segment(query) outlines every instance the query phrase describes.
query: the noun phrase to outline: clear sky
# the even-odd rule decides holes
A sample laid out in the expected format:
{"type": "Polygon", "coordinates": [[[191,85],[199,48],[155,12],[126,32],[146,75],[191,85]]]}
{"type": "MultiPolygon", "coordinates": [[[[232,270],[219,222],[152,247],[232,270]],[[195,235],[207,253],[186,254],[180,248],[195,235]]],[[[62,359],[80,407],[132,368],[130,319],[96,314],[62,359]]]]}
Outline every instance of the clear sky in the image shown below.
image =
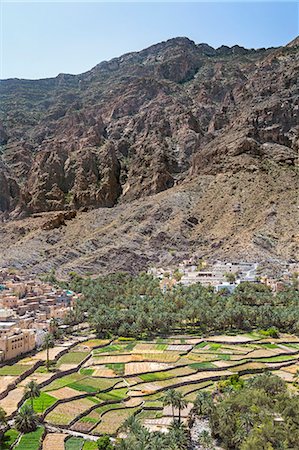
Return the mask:
{"type": "Polygon", "coordinates": [[[213,46],[240,44],[248,48],[257,47],[279,46],[285,44],[298,35],[298,3],[285,1],[275,2],[222,2],[140,2],[129,3],[125,1],[117,2],[95,2],[58,1],[14,2],[10,0],[0,0],[1,22],[0,78],[41,78],[55,76],[59,73],[82,73],[100,62],[130,51],[137,51],[157,42],[178,36],[186,36],[198,43],[205,42],[213,46]]]}

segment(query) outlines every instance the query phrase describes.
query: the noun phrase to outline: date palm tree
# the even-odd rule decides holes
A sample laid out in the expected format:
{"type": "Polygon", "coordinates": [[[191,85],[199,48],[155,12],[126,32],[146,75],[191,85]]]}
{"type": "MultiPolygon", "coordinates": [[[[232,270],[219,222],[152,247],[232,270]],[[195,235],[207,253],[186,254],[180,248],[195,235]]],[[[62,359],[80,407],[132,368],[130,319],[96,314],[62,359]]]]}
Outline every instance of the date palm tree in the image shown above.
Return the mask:
{"type": "Polygon", "coordinates": [[[169,443],[169,450],[184,450],[190,447],[190,434],[188,429],[186,425],[177,421],[174,421],[171,425],[169,429],[168,437],[169,443]]]}
{"type": "Polygon", "coordinates": [[[38,418],[30,406],[25,404],[18,412],[15,418],[15,426],[17,430],[23,433],[27,433],[33,431],[37,428],[38,420],[38,418]]]}
{"type": "Polygon", "coordinates": [[[206,430],[205,430],[201,432],[198,439],[198,442],[203,450],[210,450],[214,449],[214,444],[213,439],[210,433],[206,430]]]}
{"type": "Polygon", "coordinates": [[[171,406],[172,408],[172,412],[173,420],[175,420],[175,408],[177,405],[177,393],[174,389],[170,389],[168,390],[167,390],[165,395],[163,399],[163,405],[166,406],[171,406]]]}
{"type": "Polygon", "coordinates": [[[7,424],[6,423],[6,414],[5,410],[1,407],[0,408],[0,426],[3,425],[7,424]]]}
{"type": "Polygon", "coordinates": [[[172,412],[173,420],[175,420],[175,409],[178,409],[178,421],[180,424],[181,420],[181,413],[182,409],[186,408],[187,404],[187,403],[182,394],[182,393],[178,392],[173,389],[169,389],[166,393],[164,398],[163,401],[164,406],[171,406],[172,408],[172,412]]]}
{"type": "Polygon", "coordinates": [[[181,411],[186,408],[188,403],[187,402],[184,398],[182,393],[180,392],[176,392],[176,396],[175,403],[176,408],[178,408],[178,419],[179,425],[181,422],[181,411]]]}
{"type": "Polygon", "coordinates": [[[41,393],[38,384],[33,380],[32,379],[25,387],[25,393],[24,391],[25,397],[26,399],[30,399],[31,405],[31,409],[34,410],[33,405],[33,401],[34,399],[39,397],[41,393]]]}
{"type": "Polygon", "coordinates": [[[42,348],[45,350],[46,350],[46,366],[49,371],[49,349],[54,347],[54,338],[52,334],[50,333],[48,333],[44,336],[42,348]]]}
{"type": "Polygon", "coordinates": [[[210,393],[206,391],[203,391],[198,394],[194,403],[193,411],[196,415],[203,416],[208,416],[211,412],[213,408],[213,401],[212,397],[210,393]]]}
{"type": "Polygon", "coordinates": [[[7,422],[6,415],[6,414],[5,410],[1,407],[0,408],[0,445],[4,433],[4,429],[7,422]]]}

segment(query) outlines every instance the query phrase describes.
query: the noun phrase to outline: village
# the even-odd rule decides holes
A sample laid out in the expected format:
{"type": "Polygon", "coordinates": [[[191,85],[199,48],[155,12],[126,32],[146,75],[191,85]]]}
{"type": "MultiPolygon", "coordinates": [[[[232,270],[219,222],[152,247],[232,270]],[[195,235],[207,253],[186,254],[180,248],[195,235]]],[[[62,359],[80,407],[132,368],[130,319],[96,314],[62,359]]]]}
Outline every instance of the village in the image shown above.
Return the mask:
{"type": "MultiPolygon", "coordinates": [[[[73,292],[55,287],[50,283],[37,278],[3,269],[0,273],[0,363],[4,363],[41,347],[45,335],[52,331],[53,323],[62,330],[67,327],[63,322],[81,296],[73,292]]],[[[272,278],[263,274],[257,262],[216,261],[212,263],[191,258],[178,264],[177,268],[171,267],[161,268],[153,267],[148,269],[148,274],[160,280],[160,287],[163,293],[177,285],[189,286],[196,283],[212,288],[223,295],[232,293],[238,285],[245,282],[256,283],[263,283],[270,287],[274,293],[281,291],[291,283],[297,268],[294,266],[286,267],[278,278],[272,278]]]]}
{"type": "Polygon", "coordinates": [[[0,362],[8,361],[30,352],[41,346],[45,335],[50,332],[53,324],[57,324],[63,328],[63,321],[66,317],[73,307],[78,297],[75,293],[66,290],[54,288],[52,285],[37,278],[33,278],[6,270],[0,271],[0,362]]]}
{"type": "MultiPolygon", "coordinates": [[[[145,324],[133,337],[113,330],[113,314],[105,315],[103,308],[100,313],[101,329],[97,327],[91,316],[88,323],[84,323],[84,314],[79,325],[69,325],[77,304],[87,299],[86,290],[82,295],[78,284],[66,284],[58,283],[54,276],[33,277],[11,269],[0,271],[0,407],[5,419],[2,425],[4,449],[23,450],[27,448],[34,450],[98,450],[101,441],[106,439],[110,449],[116,448],[121,439],[127,439],[131,429],[125,427],[136,418],[141,429],[150,436],[155,432],[170,437],[174,426],[182,427],[193,448],[198,450],[220,448],[213,437],[209,421],[196,412],[201,398],[220,398],[223,392],[245,384],[248,378],[271,371],[290,392],[297,393],[299,377],[298,361],[299,341],[298,335],[273,328],[223,328],[220,333],[212,320],[212,332],[202,332],[198,323],[194,326],[191,319],[185,328],[186,315],[169,333],[157,330],[146,334],[145,324]],[[22,414],[34,420],[34,428],[27,430],[17,424],[22,414]],[[109,333],[103,334],[105,323],[109,323],[109,333]],[[47,338],[52,337],[52,343],[45,345],[47,338]],[[60,286],[71,286],[71,291],[60,286]]],[[[272,298],[285,294],[299,277],[296,265],[285,266],[278,277],[269,277],[257,262],[217,261],[204,261],[191,258],[172,267],[150,268],[138,277],[142,284],[136,283],[141,303],[147,300],[139,290],[153,285],[153,293],[158,302],[181,301],[183,296],[190,297],[194,307],[197,300],[189,294],[197,284],[204,286],[203,295],[196,303],[200,312],[203,304],[208,312],[210,303],[205,303],[210,297],[224,308],[234,301],[231,295],[242,284],[257,296],[260,289],[272,298]]],[[[119,290],[123,293],[125,285],[117,286],[118,277],[124,274],[116,274],[111,285],[111,295],[117,299],[119,290]]],[[[103,278],[88,279],[88,283],[102,288],[107,280],[103,278]]],[[[135,302],[135,295],[131,284],[132,278],[127,274],[128,285],[135,302]]],[[[109,290],[102,289],[103,298],[94,298],[100,305],[109,290]]],[[[235,300],[233,308],[238,308],[239,300],[235,300]]],[[[147,299],[149,307],[152,300],[150,294],[147,299]]],[[[261,378],[265,384],[269,378],[261,378]]],[[[112,297],[108,309],[112,307],[112,297]]]]}
{"type": "Polygon", "coordinates": [[[206,287],[212,287],[215,292],[228,293],[232,293],[238,285],[245,282],[256,283],[262,283],[270,287],[274,293],[284,290],[286,286],[289,286],[298,272],[299,267],[294,264],[285,264],[279,276],[272,277],[266,274],[257,262],[235,261],[220,261],[208,262],[191,258],[181,262],[176,269],[171,267],[165,268],[161,268],[153,267],[148,269],[148,273],[159,279],[162,291],[169,289],[178,284],[185,286],[189,286],[193,284],[198,283],[206,287]]]}

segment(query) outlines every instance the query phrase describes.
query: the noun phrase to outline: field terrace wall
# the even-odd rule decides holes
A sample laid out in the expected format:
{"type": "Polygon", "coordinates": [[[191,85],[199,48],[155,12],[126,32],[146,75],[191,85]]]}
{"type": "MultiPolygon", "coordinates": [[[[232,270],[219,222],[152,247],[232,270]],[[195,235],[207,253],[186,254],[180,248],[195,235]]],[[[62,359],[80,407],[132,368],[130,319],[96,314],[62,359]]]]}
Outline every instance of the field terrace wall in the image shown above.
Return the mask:
{"type": "MultiPolygon", "coordinates": [[[[34,373],[36,370],[44,364],[44,360],[40,360],[35,363],[32,367],[24,372],[0,394],[0,400],[6,397],[10,391],[16,388],[18,384],[34,373]]],[[[56,379],[75,372],[79,369],[78,368],[74,368],[63,372],[54,373],[52,377],[39,384],[40,389],[41,388],[49,384],[56,379]]],[[[70,349],[79,344],[76,342],[67,347],[57,354],[53,360],[55,363],[61,357],[65,354],[69,352],[70,349]]],[[[20,408],[24,402],[24,397],[18,403],[17,408],[20,408]]],[[[15,417],[16,412],[9,416],[9,419],[15,417]]],[[[82,363],[84,365],[85,360],[80,363],[80,368],[82,363]]],[[[88,360],[89,356],[84,359],[88,360]]]]}
{"type": "MultiPolygon", "coordinates": [[[[41,389],[56,380],[70,374],[75,373],[86,363],[91,356],[89,353],[76,367],[63,371],[59,371],[53,374],[53,376],[43,382],[39,383],[39,388],[41,389]]],[[[10,391],[16,388],[18,384],[32,374],[37,369],[44,364],[44,360],[40,360],[32,367],[28,371],[24,372],[21,376],[10,385],[7,388],[2,394],[5,393],[4,395],[0,395],[0,400],[4,398],[10,391]]],[[[68,353],[71,349],[77,346],[79,342],[74,342],[74,343],[64,349],[56,355],[53,361],[56,362],[64,355],[68,353]]],[[[24,398],[23,397],[18,404],[19,409],[24,402],[24,398]]],[[[103,347],[108,344],[93,347],[95,348],[99,348],[103,347]]],[[[83,343],[88,340],[86,338],[82,341],[80,341],[79,344],[83,343]]],[[[61,402],[58,400],[54,405],[55,406],[61,402]]],[[[14,414],[9,417],[14,417],[15,413],[14,414]]],[[[84,398],[85,394],[81,397],[84,398]]],[[[90,393],[85,396],[91,395],[90,393]]],[[[70,399],[74,401],[74,398],[70,399]]],[[[41,415],[44,416],[45,414],[41,415]]]]}

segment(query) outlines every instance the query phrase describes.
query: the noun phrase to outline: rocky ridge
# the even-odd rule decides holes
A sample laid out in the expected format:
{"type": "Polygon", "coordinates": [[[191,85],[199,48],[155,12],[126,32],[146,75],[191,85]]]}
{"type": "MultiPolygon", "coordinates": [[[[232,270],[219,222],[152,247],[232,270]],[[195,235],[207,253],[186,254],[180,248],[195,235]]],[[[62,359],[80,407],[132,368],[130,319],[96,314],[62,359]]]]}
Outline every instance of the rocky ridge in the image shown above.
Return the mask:
{"type": "Polygon", "coordinates": [[[238,46],[214,49],[206,44],[197,45],[186,38],[176,38],[98,65],[80,76],[60,75],[54,79],[38,80],[5,80],[0,82],[0,209],[4,223],[0,228],[4,252],[9,247],[9,255],[2,255],[0,263],[29,267],[37,271],[60,265],[64,272],[74,267],[79,271],[138,270],[153,262],[161,263],[174,257],[181,258],[191,252],[224,256],[294,259],[298,253],[298,238],[296,228],[298,217],[298,179],[296,168],[298,153],[298,79],[299,47],[297,38],[287,46],[276,49],[248,50],[238,46]],[[42,229],[45,221],[54,220],[58,213],[52,211],[79,211],[78,215],[56,231],[42,229]]]}

